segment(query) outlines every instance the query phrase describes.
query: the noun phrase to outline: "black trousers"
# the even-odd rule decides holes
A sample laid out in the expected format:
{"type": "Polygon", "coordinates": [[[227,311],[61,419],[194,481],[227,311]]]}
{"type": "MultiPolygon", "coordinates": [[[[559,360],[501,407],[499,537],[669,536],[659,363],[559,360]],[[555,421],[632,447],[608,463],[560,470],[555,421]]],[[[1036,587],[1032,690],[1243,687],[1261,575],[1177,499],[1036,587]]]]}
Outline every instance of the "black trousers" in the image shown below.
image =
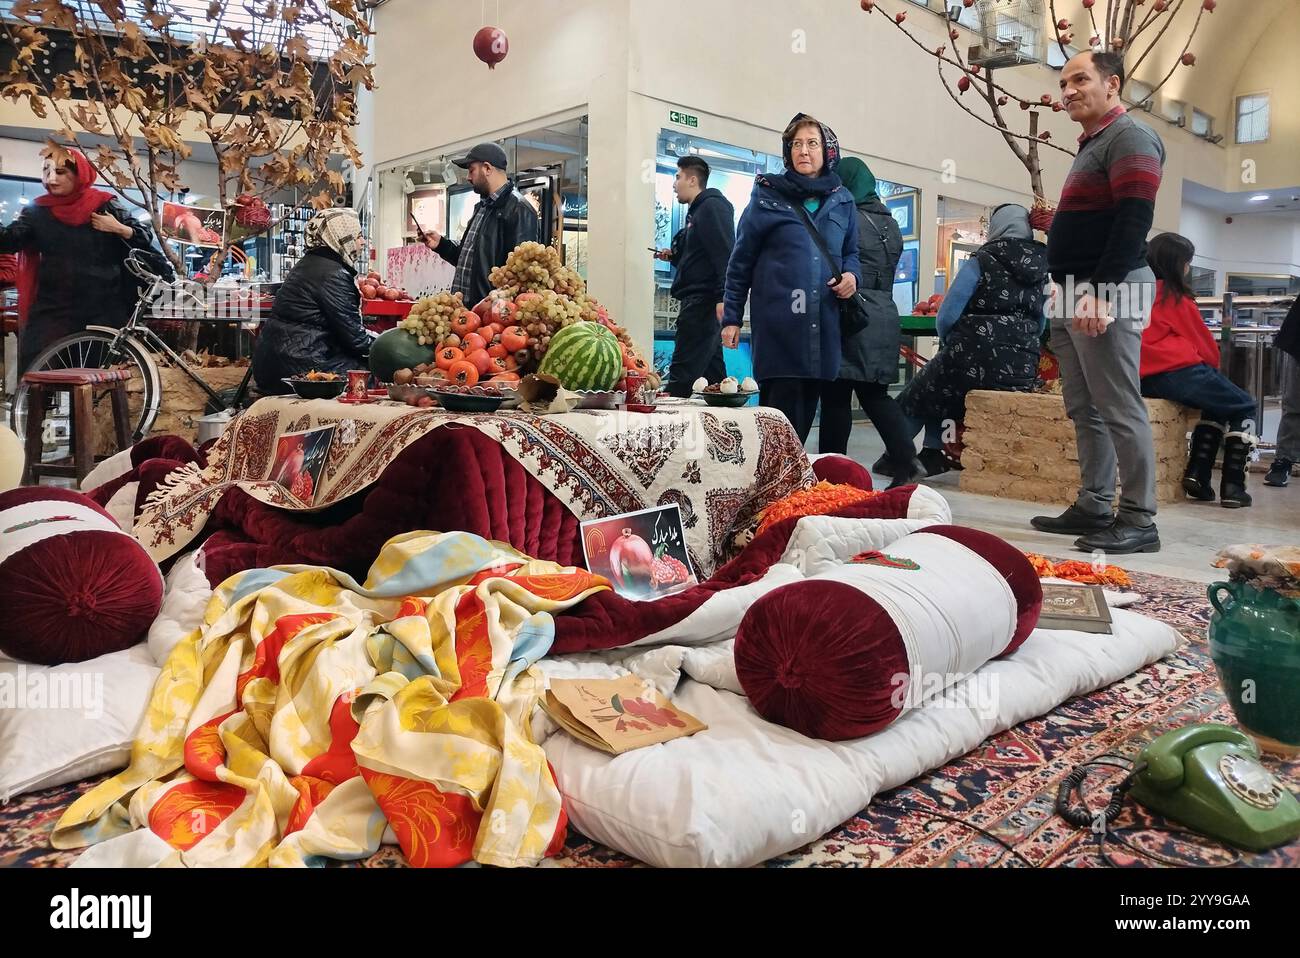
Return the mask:
{"type": "Polygon", "coordinates": [[[840,380],[820,382],[821,414],[819,436],[819,452],[846,454],[852,426],[851,400],[855,392],[862,407],[884,441],[889,458],[897,463],[909,463],[916,455],[914,443],[915,432],[911,423],[898,404],[888,393],[887,384],[840,380]]]}
{"type": "Polygon", "coordinates": [[[672,396],[688,399],[692,394],[692,386],[696,379],[703,377],[711,384],[719,382],[727,376],[721,341],[721,328],[716,315],[716,304],[705,300],[691,300],[683,303],[677,320],[675,341],[666,390],[672,396]]]}
{"type": "Polygon", "coordinates": [[[760,404],[781,411],[790,422],[802,442],[806,442],[816,415],[822,384],[822,380],[793,378],[771,378],[760,382],[760,404]]]}

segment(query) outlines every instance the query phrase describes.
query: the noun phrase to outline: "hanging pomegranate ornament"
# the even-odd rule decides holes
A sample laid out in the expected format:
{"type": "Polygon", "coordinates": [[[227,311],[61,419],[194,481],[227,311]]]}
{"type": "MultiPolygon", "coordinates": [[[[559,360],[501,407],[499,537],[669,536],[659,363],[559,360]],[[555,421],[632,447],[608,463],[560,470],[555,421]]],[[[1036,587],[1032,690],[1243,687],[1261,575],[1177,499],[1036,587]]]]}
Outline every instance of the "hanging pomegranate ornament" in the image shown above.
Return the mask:
{"type": "Polygon", "coordinates": [[[473,40],[473,49],[477,58],[488,65],[489,69],[495,69],[495,65],[505,59],[509,50],[509,42],[505,32],[494,26],[485,26],[476,33],[473,40]]]}

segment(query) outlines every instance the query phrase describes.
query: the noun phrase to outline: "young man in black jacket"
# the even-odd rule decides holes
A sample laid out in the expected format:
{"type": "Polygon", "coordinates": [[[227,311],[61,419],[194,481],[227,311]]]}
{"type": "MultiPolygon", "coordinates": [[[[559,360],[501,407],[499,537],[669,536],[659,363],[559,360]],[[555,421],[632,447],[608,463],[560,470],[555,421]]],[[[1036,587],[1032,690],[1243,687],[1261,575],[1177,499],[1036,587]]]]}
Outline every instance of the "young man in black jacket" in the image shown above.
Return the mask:
{"type": "Polygon", "coordinates": [[[689,207],[684,228],[674,237],[672,250],[659,250],[655,258],[669,261],[677,268],[670,294],[681,303],[677,321],[675,341],[666,390],[670,395],[685,398],[692,394],[692,384],[701,376],[714,384],[727,376],[719,331],[726,271],[735,236],[734,208],[721,192],[707,187],[710,169],[707,163],[696,155],[679,158],[674,190],[678,201],[689,207]]]}
{"type": "Polygon", "coordinates": [[[537,214],[507,176],[508,160],[505,150],[493,143],[483,143],[474,147],[467,156],[453,161],[458,167],[468,170],[468,182],[481,198],[459,244],[433,231],[423,234],[427,246],[456,268],[451,293],[462,292],[466,306],[473,307],[491,291],[490,274],[495,267],[503,265],[511,251],[524,242],[540,242],[540,222],[537,214]]]}

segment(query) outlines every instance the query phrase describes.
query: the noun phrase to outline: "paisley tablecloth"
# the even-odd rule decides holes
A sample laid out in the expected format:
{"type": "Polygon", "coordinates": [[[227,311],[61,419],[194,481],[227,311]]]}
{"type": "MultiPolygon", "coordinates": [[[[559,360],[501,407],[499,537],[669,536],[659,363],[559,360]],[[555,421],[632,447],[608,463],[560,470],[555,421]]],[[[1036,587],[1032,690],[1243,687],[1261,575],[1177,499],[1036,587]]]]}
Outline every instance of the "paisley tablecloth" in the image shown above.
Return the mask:
{"type": "Polygon", "coordinates": [[[688,550],[699,575],[704,578],[734,553],[737,537],[754,528],[758,513],[772,502],[814,481],[811,465],[788,421],[777,411],[761,408],[722,409],[697,406],[665,406],[651,414],[588,410],[544,416],[515,412],[465,415],[388,403],[353,405],[332,401],[278,397],[263,399],[235,419],[208,453],[206,468],[194,463],[174,471],[143,505],[136,518],[134,534],[159,562],[180,552],[197,537],[223,494],[236,487],[265,504],[291,511],[320,511],[368,488],[404,448],[434,428],[472,428],[493,439],[581,520],[598,518],[676,502],[682,511],[688,550]],[[310,503],[269,479],[279,435],[335,424],[336,430],[310,503]]]}

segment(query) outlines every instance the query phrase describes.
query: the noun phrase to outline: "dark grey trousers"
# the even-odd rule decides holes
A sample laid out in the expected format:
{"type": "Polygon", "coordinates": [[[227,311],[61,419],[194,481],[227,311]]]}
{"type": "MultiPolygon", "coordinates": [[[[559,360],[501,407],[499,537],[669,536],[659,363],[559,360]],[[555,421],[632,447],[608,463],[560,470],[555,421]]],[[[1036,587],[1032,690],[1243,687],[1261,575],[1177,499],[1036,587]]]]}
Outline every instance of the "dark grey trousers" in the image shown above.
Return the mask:
{"type": "Polygon", "coordinates": [[[1300,462],[1300,360],[1278,349],[1278,354],[1283,363],[1282,378],[1282,418],[1278,429],[1276,458],[1285,458],[1294,462],[1300,462]]]}
{"type": "Polygon", "coordinates": [[[1154,275],[1148,267],[1129,274],[1124,284],[1133,294],[1117,302],[1111,313],[1116,319],[1103,334],[1093,338],[1072,329],[1072,305],[1056,309],[1052,318],[1050,345],[1059,360],[1065,409],[1075,427],[1082,483],[1075,505],[1090,515],[1110,514],[1115,507],[1117,470],[1122,491],[1117,516],[1128,524],[1145,527],[1153,523],[1156,512],[1154,442],[1148,415],[1141,393],[1139,371],[1142,332],[1149,320],[1149,309],[1154,297],[1154,275]]]}

